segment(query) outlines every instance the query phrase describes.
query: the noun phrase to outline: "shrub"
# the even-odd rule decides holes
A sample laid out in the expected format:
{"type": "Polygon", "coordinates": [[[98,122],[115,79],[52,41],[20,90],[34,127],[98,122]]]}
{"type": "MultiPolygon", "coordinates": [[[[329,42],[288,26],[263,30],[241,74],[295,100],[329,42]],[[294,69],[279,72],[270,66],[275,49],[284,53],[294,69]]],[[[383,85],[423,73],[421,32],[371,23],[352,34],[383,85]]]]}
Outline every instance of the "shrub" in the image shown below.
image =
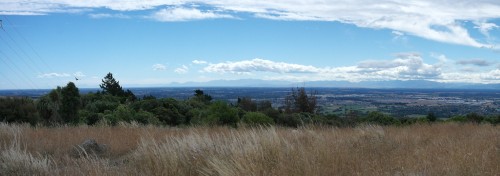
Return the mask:
{"type": "Polygon", "coordinates": [[[242,121],[247,124],[254,126],[255,125],[270,125],[274,124],[274,120],[266,115],[262,113],[258,112],[248,112],[243,116],[242,121]]]}
{"type": "Polygon", "coordinates": [[[0,98],[0,121],[11,122],[16,122],[20,123],[27,122],[33,125],[37,123],[39,121],[39,117],[38,112],[33,100],[28,98],[0,98]]]}
{"type": "Polygon", "coordinates": [[[123,121],[130,122],[132,121],[134,117],[133,118],[134,113],[132,109],[131,110],[128,106],[121,104],[123,105],[119,105],[113,112],[113,116],[119,121],[123,121]]]}
{"type": "Polygon", "coordinates": [[[160,124],[160,122],[158,118],[153,114],[149,112],[145,111],[140,111],[134,114],[134,120],[142,124],[149,124],[156,125],[160,124]]]}
{"type": "Polygon", "coordinates": [[[420,118],[404,118],[400,120],[400,123],[406,125],[416,124],[416,123],[418,124],[429,123],[430,121],[428,117],[422,117],[420,118]]]}
{"type": "Polygon", "coordinates": [[[235,108],[231,107],[225,102],[219,101],[215,102],[209,106],[209,114],[206,122],[211,125],[216,125],[214,124],[221,125],[227,125],[236,126],[239,120],[238,114],[238,110],[235,108]]]}
{"type": "Polygon", "coordinates": [[[291,127],[297,127],[303,124],[303,122],[300,117],[300,115],[295,113],[294,114],[290,114],[284,113],[286,114],[282,114],[278,117],[277,122],[278,124],[291,127]]]}
{"type": "Polygon", "coordinates": [[[467,121],[465,117],[466,116],[454,116],[450,118],[446,121],[459,122],[466,122],[467,121]]]}
{"type": "Polygon", "coordinates": [[[373,123],[383,125],[389,125],[400,124],[400,121],[388,115],[386,115],[380,112],[374,111],[372,112],[371,112],[364,118],[364,122],[373,123]]]}
{"type": "Polygon", "coordinates": [[[476,113],[470,113],[466,115],[466,120],[470,122],[476,123],[480,123],[484,118],[484,117],[476,113]]]}
{"type": "Polygon", "coordinates": [[[436,115],[432,112],[429,112],[427,116],[425,117],[431,122],[435,122],[437,119],[436,115]]]}

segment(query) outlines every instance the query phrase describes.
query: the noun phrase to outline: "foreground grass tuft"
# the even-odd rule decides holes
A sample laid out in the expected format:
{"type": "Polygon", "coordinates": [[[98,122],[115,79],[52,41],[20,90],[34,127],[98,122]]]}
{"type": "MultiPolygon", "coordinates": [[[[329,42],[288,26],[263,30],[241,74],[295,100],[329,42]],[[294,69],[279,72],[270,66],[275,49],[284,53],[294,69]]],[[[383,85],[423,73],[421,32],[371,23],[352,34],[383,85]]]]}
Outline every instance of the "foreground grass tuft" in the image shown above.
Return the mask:
{"type": "Polygon", "coordinates": [[[99,127],[82,126],[74,127],[65,126],[49,128],[43,127],[31,127],[23,125],[9,125],[1,123],[0,128],[0,175],[494,175],[500,173],[500,127],[488,125],[446,123],[416,125],[401,127],[366,125],[353,128],[305,127],[296,129],[275,127],[238,128],[216,127],[167,128],[124,124],[114,127],[103,126],[99,127]],[[74,146],[89,138],[95,139],[99,143],[109,146],[108,154],[102,156],[88,155],[84,157],[71,157],[71,151],[74,146]]]}

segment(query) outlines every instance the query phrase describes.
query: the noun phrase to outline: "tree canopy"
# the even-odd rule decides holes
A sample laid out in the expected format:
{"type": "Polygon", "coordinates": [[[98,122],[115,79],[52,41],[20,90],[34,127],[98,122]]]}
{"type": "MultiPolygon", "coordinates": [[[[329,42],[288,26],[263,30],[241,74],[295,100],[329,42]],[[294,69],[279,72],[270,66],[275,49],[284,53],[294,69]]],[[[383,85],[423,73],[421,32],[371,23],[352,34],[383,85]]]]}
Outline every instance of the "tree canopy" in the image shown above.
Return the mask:
{"type": "Polygon", "coordinates": [[[119,83],[119,81],[116,81],[111,72],[109,72],[102,80],[102,84],[99,85],[101,89],[102,88],[103,93],[112,95],[113,96],[123,97],[124,98],[123,101],[125,100],[129,100],[134,101],[137,99],[134,94],[130,90],[124,91],[122,87],[119,83]]]}
{"type": "Polygon", "coordinates": [[[116,81],[112,73],[109,72],[104,78],[102,81],[102,84],[100,84],[100,88],[102,88],[104,93],[106,93],[110,94],[114,96],[120,96],[124,94],[125,93],[122,87],[120,86],[119,81],[116,81]]]}

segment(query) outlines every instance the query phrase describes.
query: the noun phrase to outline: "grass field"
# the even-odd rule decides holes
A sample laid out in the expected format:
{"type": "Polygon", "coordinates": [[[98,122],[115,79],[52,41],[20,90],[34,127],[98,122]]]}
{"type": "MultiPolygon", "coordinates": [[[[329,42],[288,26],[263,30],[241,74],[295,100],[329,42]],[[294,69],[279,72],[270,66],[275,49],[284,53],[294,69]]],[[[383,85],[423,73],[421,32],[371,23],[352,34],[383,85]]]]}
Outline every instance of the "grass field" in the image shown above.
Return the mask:
{"type": "Polygon", "coordinates": [[[32,127],[25,125],[12,125],[0,123],[0,175],[288,175],[498,175],[500,171],[500,126],[446,123],[438,124],[424,124],[400,127],[390,126],[386,127],[367,125],[354,128],[306,127],[296,129],[276,127],[251,128],[203,127],[171,128],[124,124],[114,127],[69,126],[55,127],[32,127]],[[109,147],[108,152],[103,156],[88,155],[83,157],[76,157],[71,154],[75,146],[90,138],[109,147]]]}

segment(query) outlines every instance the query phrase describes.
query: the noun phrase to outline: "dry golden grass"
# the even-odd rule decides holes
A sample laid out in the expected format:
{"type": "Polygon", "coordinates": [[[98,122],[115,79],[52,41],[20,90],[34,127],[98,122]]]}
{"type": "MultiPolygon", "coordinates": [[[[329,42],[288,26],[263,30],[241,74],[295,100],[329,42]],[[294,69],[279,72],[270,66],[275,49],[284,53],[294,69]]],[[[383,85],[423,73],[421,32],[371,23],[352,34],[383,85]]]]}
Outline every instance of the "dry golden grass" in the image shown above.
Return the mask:
{"type": "Polygon", "coordinates": [[[167,128],[126,124],[114,127],[66,126],[49,128],[45,127],[31,127],[24,125],[9,125],[0,123],[0,175],[498,175],[500,171],[500,126],[451,123],[397,127],[386,127],[367,125],[354,128],[308,127],[296,129],[275,127],[247,128],[234,129],[225,127],[213,127],[167,128]],[[103,157],[89,156],[78,158],[72,157],[70,153],[73,147],[90,138],[109,146],[109,153],[103,157]]]}

